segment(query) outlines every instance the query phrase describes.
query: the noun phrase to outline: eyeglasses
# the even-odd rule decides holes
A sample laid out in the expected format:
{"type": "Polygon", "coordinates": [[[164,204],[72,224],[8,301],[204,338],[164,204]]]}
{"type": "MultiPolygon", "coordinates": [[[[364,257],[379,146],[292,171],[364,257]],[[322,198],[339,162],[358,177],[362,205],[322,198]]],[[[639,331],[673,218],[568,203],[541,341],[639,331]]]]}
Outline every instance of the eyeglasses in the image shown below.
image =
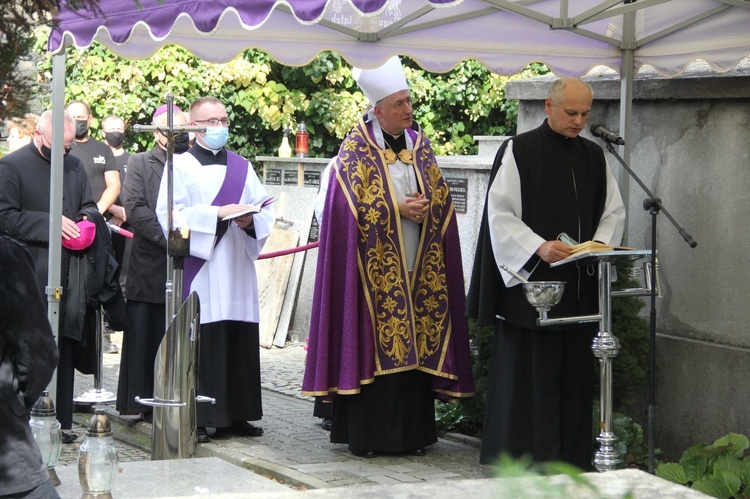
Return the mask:
{"type": "Polygon", "coordinates": [[[202,123],[207,124],[214,127],[221,125],[222,126],[228,127],[231,121],[225,117],[220,119],[214,118],[202,120],[196,120],[195,123],[202,123]]]}
{"type": "MultiPolygon", "coordinates": [[[[77,144],[74,140],[69,146],[64,146],[64,155],[65,155],[69,154],[71,150],[75,148],[77,144]]],[[[49,142],[51,148],[51,141],[42,130],[39,130],[42,136],[49,142]]]]}

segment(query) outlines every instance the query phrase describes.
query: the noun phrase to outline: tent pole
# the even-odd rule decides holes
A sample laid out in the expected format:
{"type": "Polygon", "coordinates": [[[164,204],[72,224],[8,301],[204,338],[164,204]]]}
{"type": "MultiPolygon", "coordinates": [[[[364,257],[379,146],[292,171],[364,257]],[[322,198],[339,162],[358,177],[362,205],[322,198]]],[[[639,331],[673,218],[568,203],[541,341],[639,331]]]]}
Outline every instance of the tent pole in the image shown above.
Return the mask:
{"type": "MultiPolygon", "coordinates": [[[[50,198],[49,252],[47,285],[46,290],[49,322],[59,347],[61,343],[60,327],[60,308],[62,292],[61,283],[61,259],[62,247],[60,243],[62,235],[63,165],[65,87],[66,59],[65,51],[61,50],[59,54],[52,56],[52,122],[51,155],[50,198]]],[[[57,368],[48,387],[51,399],[56,401],[57,368]]]]}
{"type": "MultiPolygon", "coordinates": [[[[631,12],[623,15],[623,37],[621,49],[621,71],[620,132],[626,143],[619,148],[625,164],[631,164],[631,157],[633,136],[632,129],[632,105],[635,70],[634,56],[637,43],[635,32],[636,12],[631,12]]],[[[654,474],[655,448],[655,370],[656,347],[655,334],[656,310],[655,302],[656,292],[655,287],[652,283],[650,306],[649,331],[649,370],[648,393],[647,428],[648,456],[648,472],[654,474]]],[[[652,218],[652,226],[651,255],[652,271],[651,282],[655,284],[656,262],[656,218],[654,213],[658,213],[659,207],[651,208],[652,218]]],[[[620,169],[619,184],[625,206],[629,208],[629,179],[624,169],[620,169]]],[[[625,240],[627,241],[628,232],[626,224],[625,240]]]]}
{"type": "MultiPolygon", "coordinates": [[[[626,163],[630,165],[632,146],[632,106],[633,84],[635,69],[634,65],[635,45],[635,12],[623,15],[623,36],[621,54],[621,70],[620,120],[619,127],[620,134],[624,139],[626,145],[620,146],[619,152],[626,163]]],[[[621,167],[618,172],[617,179],[624,205],[628,211],[629,205],[629,174],[621,167]]],[[[626,224],[623,241],[627,243],[628,239],[628,228],[626,224]]]]}

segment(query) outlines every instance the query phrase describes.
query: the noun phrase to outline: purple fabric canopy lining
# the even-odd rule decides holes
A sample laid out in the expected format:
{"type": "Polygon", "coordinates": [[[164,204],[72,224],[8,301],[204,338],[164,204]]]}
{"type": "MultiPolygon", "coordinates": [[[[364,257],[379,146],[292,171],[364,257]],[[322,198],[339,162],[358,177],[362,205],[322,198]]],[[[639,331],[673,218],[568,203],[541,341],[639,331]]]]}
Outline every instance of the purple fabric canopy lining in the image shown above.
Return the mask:
{"type": "Polygon", "coordinates": [[[299,66],[307,64],[323,51],[336,51],[351,65],[366,68],[378,67],[393,55],[408,56],[429,72],[448,72],[465,59],[476,59],[497,74],[515,75],[532,62],[543,62],[559,75],[581,75],[602,64],[622,74],[623,48],[634,49],[633,65],[636,71],[648,64],[664,75],[676,76],[693,60],[705,59],[716,72],[727,72],[750,53],[750,8],[718,0],[664,0],[660,2],[613,3],[609,0],[541,0],[531,3],[519,0],[505,1],[498,5],[482,0],[263,0],[142,0],[143,9],[136,8],[134,0],[99,0],[100,12],[72,12],[64,6],[48,41],[49,52],[56,53],[70,44],[83,49],[96,40],[124,58],[143,59],[168,43],[183,46],[201,59],[216,63],[228,62],[248,48],[261,49],[280,64],[299,66]],[[626,33],[625,14],[634,13],[633,33],[626,33]]]}
{"type": "MultiPolygon", "coordinates": [[[[62,40],[62,31],[68,31],[74,34],[77,46],[89,46],[101,25],[109,30],[112,40],[117,43],[125,43],[129,38],[135,24],[139,22],[146,23],[156,39],[163,38],[169,34],[177,18],[182,14],[189,15],[199,32],[210,33],[215,29],[226,9],[233,9],[237,11],[243,23],[251,28],[256,28],[265,22],[279,3],[277,0],[255,0],[251,1],[223,0],[140,0],[142,8],[138,8],[133,0],[99,0],[99,12],[83,9],[76,11],[63,7],[59,16],[60,24],[59,29],[54,29],[48,43],[48,50],[53,52],[58,49],[62,40]]],[[[302,23],[316,23],[321,19],[330,0],[285,0],[291,6],[294,16],[302,23]]],[[[375,14],[384,8],[390,0],[351,0],[352,5],[363,15],[375,14]]],[[[457,0],[430,0],[436,4],[447,4],[457,0]]]]}

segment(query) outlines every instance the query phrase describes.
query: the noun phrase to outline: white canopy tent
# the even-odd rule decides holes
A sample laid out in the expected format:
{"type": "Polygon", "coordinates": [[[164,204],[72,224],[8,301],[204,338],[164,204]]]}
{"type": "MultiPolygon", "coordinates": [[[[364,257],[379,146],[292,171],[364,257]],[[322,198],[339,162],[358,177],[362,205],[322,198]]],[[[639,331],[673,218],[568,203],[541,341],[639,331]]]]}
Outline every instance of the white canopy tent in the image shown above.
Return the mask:
{"type": "MultiPolygon", "coordinates": [[[[679,75],[692,60],[703,59],[717,72],[727,72],[750,53],[750,0],[278,0],[141,0],[137,6],[135,0],[100,0],[97,11],[72,11],[63,6],[47,46],[53,57],[53,144],[51,213],[61,213],[62,187],[62,129],[65,75],[64,52],[69,45],[84,49],[97,40],[116,54],[129,58],[147,58],[162,46],[173,44],[182,45],[204,60],[225,63],[247,48],[262,49],[281,64],[304,65],[325,49],[340,53],[350,64],[362,67],[377,67],[394,54],[409,56],[428,71],[447,72],[464,59],[477,59],[497,74],[513,75],[532,62],[545,62],[557,75],[583,75],[595,66],[606,65],[621,75],[620,133],[629,145],[633,77],[646,64],[665,76],[679,75]]],[[[59,289],[60,246],[52,245],[50,255],[49,289],[59,289]]],[[[50,242],[60,238],[60,217],[51,217],[50,242]]],[[[56,327],[59,302],[50,300],[50,322],[56,327]]],[[[629,163],[630,151],[626,145],[622,150],[622,157],[629,163]]]]}

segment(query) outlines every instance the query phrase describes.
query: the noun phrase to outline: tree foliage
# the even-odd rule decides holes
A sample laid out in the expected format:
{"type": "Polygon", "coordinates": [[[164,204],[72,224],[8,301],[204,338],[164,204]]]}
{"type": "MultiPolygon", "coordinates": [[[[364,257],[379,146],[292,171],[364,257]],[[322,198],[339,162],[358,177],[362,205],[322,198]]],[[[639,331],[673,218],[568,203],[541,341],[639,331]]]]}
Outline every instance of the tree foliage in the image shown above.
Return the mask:
{"type": "MultiPolygon", "coordinates": [[[[174,95],[176,104],[186,111],[194,99],[206,95],[214,96],[225,102],[231,122],[229,147],[248,157],[275,154],[281,142],[283,129],[296,130],[300,121],[304,120],[310,134],[310,155],[314,157],[330,157],[336,154],[342,140],[360,117],[368,103],[351,75],[351,68],[339,55],[329,52],[323,53],[307,66],[291,67],[278,64],[262,51],[248,50],[227,64],[213,64],[201,60],[181,47],[169,46],[161,49],[148,59],[128,60],[118,57],[97,42],[85,50],[67,49],[66,100],[80,99],[90,103],[94,117],[93,129],[99,129],[98,120],[110,114],[118,114],[129,124],[149,124],[153,110],[164,102],[167,91],[174,95]]],[[[415,119],[424,127],[438,154],[474,154],[476,150],[473,135],[514,134],[517,104],[505,101],[505,84],[509,79],[526,77],[547,72],[546,67],[537,65],[514,77],[509,78],[493,74],[476,61],[465,61],[452,71],[444,74],[429,74],[411,61],[403,59],[413,98],[415,119]]],[[[132,152],[147,150],[153,143],[150,134],[136,134],[130,130],[125,143],[132,152]]],[[[45,57],[39,65],[39,79],[47,83],[51,77],[51,61],[45,57]]],[[[35,48],[43,58],[45,36],[41,36],[35,48]]]]}
{"type": "MultiPolygon", "coordinates": [[[[34,81],[18,70],[19,63],[27,59],[34,44],[35,29],[44,25],[50,26],[52,22],[52,14],[59,11],[62,0],[8,0],[0,3],[0,70],[0,122],[10,117],[21,117],[28,109],[28,102],[34,91],[34,81]]],[[[98,13],[98,0],[67,0],[67,6],[75,10],[84,8],[98,13]]]]}

